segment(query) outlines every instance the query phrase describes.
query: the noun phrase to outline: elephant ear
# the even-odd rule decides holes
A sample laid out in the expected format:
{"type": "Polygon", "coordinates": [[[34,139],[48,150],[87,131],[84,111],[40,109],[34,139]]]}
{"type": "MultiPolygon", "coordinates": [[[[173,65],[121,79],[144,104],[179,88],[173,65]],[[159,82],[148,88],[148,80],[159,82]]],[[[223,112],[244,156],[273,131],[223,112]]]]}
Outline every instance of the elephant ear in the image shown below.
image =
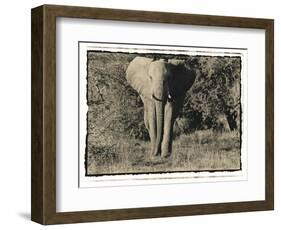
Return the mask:
{"type": "Polygon", "coordinates": [[[173,96],[184,96],[186,92],[190,89],[193,84],[195,80],[196,75],[194,71],[188,66],[184,60],[169,60],[169,72],[171,73],[170,84],[171,86],[172,84],[172,94],[177,94],[173,96]]]}
{"type": "Polygon", "coordinates": [[[153,61],[153,59],[142,57],[137,57],[133,59],[133,60],[129,65],[126,71],[126,78],[128,82],[140,95],[144,97],[149,98],[151,97],[151,82],[149,78],[149,69],[150,65],[153,61]]]}

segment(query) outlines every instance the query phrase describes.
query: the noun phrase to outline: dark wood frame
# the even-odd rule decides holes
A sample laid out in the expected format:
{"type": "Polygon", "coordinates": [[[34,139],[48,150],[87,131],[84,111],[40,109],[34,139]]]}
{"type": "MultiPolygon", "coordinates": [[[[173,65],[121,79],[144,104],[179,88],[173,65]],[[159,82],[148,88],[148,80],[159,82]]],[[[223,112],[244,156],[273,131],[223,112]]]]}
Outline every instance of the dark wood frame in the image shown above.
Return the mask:
{"type": "Polygon", "coordinates": [[[81,7],[46,5],[32,9],[32,133],[32,160],[31,213],[31,220],[43,224],[51,224],[98,221],[164,217],[204,214],[224,213],[265,210],[274,210],[274,72],[274,21],[270,19],[264,19],[231,17],[185,14],[135,11],[81,7]],[[56,17],[64,17],[98,19],[130,21],[140,22],[186,24],[193,25],[215,26],[264,29],[266,33],[266,52],[265,57],[266,71],[265,75],[266,103],[266,146],[265,153],[266,157],[265,164],[266,173],[265,189],[266,199],[262,201],[257,201],[225,203],[154,207],[96,211],[65,212],[61,213],[56,212],[56,17]]]}

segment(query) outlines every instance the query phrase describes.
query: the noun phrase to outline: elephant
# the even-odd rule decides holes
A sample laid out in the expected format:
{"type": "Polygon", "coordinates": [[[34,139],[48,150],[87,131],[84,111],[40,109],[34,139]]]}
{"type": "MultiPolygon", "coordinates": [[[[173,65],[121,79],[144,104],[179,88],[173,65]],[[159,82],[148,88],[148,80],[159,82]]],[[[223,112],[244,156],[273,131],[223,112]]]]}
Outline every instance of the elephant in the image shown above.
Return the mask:
{"type": "Polygon", "coordinates": [[[169,157],[172,153],[172,145],[173,125],[182,107],[186,92],[190,89],[194,82],[196,76],[195,71],[188,67],[186,61],[174,59],[160,59],[156,60],[151,58],[143,57],[135,57],[130,63],[126,71],[126,77],[127,81],[132,87],[139,94],[144,106],[144,123],[147,130],[148,130],[151,143],[151,157],[159,156],[164,158],[169,157]]]}

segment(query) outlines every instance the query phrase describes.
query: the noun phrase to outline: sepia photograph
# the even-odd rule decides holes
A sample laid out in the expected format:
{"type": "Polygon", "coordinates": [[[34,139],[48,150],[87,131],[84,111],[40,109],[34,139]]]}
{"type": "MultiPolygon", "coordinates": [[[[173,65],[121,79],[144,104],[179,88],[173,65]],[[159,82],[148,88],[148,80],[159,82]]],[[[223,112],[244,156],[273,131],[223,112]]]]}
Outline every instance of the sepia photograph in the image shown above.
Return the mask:
{"type": "Polygon", "coordinates": [[[125,49],[111,47],[110,49],[89,49],[86,54],[87,62],[86,91],[87,111],[86,122],[87,130],[85,138],[86,146],[84,154],[85,158],[85,176],[92,176],[163,173],[184,172],[197,172],[236,171],[241,170],[242,119],[241,98],[241,72],[242,62],[241,55],[235,51],[216,54],[219,50],[201,51],[185,51],[166,49],[129,48],[125,49]]]}
{"type": "Polygon", "coordinates": [[[43,5],[32,9],[32,57],[31,96],[32,110],[31,129],[32,133],[31,164],[31,220],[43,224],[56,224],[180,216],[268,210],[274,209],[274,28],[274,20],[258,18],[172,13],[84,7],[49,5],[43,5]]]}

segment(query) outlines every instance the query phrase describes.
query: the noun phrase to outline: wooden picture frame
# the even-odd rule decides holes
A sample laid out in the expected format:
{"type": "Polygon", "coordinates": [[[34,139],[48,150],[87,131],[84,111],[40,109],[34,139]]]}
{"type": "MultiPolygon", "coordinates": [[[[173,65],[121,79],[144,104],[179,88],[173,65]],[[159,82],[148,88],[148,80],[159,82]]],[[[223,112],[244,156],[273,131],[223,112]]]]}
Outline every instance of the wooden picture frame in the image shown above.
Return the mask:
{"type": "Polygon", "coordinates": [[[32,165],[31,210],[31,220],[43,224],[57,224],[83,222],[151,218],[192,215],[205,214],[226,213],[265,210],[273,210],[274,206],[274,72],[274,20],[266,19],[231,17],[187,14],[152,12],[121,10],[96,8],[49,5],[45,5],[32,9],[32,123],[32,156],[31,161],[32,165]],[[265,87],[266,91],[265,106],[266,114],[265,141],[266,145],[265,152],[265,200],[259,201],[254,201],[207,204],[184,205],[172,206],[119,209],[71,212],[56,212],[56,205],[56,21],[56,17],[62,17],[124,21],[137,22],[180,24],[225,27],[265,29],[265,67],[265,87]]]}

